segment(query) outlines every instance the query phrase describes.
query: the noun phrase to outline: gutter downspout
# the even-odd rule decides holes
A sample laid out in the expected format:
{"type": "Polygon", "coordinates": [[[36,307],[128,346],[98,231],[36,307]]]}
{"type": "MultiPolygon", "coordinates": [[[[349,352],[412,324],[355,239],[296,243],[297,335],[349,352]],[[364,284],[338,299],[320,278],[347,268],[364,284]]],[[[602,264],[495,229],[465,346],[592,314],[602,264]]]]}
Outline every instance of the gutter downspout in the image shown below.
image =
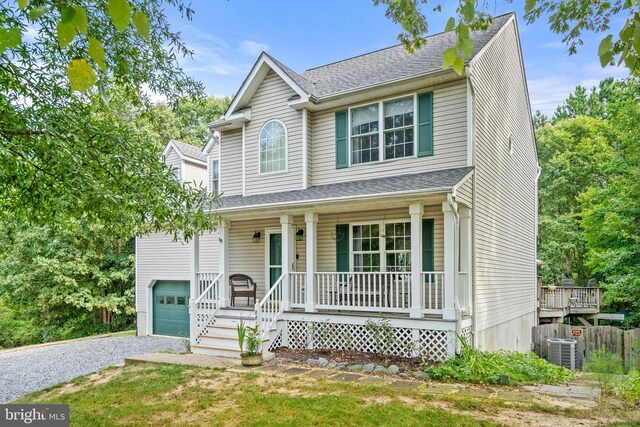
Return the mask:
{"type": "Polygon", "coordinates": [[[308,134],[307,136],[308,128],[308,111],[305,107],[302,110],[302,176],[302,188],[307,190],[308,186],[308,134]]]}

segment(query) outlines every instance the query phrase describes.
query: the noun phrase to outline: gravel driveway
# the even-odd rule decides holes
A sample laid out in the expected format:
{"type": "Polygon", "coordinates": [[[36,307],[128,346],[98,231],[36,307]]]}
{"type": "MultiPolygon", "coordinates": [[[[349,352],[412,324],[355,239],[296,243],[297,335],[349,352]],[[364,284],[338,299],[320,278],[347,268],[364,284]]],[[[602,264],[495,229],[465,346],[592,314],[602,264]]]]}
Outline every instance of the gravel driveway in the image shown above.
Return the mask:
{"type": "Polygon", "coordinates": [[[128,336],[120,336],[77,340],[58,344],[0,352],[0,403],[11,401],[23,395],[100,370],[109,366],[123,363],[125,357],[147,353],[168,350],[178,352],[185,352],[187,340],[174,338],[144,336],[140,337],[128,336]]]}

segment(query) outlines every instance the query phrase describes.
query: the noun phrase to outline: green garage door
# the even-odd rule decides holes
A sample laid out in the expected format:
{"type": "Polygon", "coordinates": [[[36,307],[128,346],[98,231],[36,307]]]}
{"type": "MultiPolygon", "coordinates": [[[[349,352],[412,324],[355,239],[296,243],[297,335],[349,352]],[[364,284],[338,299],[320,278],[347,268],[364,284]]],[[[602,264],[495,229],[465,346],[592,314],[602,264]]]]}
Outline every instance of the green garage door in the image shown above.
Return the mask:
{"type": "Polygon", "coordinates": [[[153,334],[185,337],[189,337],[189,332],[190,322],[188,310],[188,304],[190,293],[189,281],[158,281],[153,288],[153,334]]]}

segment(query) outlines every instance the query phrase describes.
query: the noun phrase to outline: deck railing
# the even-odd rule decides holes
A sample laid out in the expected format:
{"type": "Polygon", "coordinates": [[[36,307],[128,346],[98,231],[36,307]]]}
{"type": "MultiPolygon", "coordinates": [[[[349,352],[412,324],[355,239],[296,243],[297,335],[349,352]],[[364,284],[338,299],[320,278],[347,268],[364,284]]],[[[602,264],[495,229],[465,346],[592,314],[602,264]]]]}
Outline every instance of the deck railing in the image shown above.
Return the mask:
{"type": "Polygon", "coordinates": [[[396,312],[401,313],[408,312],[411,305],[411,273],[407,272],[319,272],[314,274],[315,278],[316,307],[322,309],[346,310],[351,311],[396,312]]]}
{"type": "Polygon", "coordinates": [[[191,308],[194,312],[192,330],[196,331],[195,337],[200,336],[211,322],[215,319],[215,315],[221,306],[220,295],[220,279],[223,274],[215,273],[197,273],[197,282],[199,294],[197,298],[191,303],[191,308]]]}
{"type": "Polygon", "coordinates": [[[539,301],[541,309],[552,310],[591,309],[599,310],[600,304],[600,296],[601,288],[595,287],[554,287],[542,286],[540,289],[540,297],[539,301]]]}
{"type": "Polygon", "coordinates": [[[444,272],[423,272],[422,276],[424,288],[424,299],[423,304],[425,314],[441,314],[443,307],[443,296],[444,276],[444,272]]]}
{"type": "Polygon", "coordinates": [[[283,273],[273,285],[262,300],[255,304],[256,318],[259,334],[262,339],[267,339],[272,328],[284,310],[285,302],[283,299],[283,283],[286,275],[283,273]]]}
{"type": "Polygon", "coordinates": [[[289,280],[290,290],[290,307],[295,308],[304,308],[305,304],[306,296],[306,272],[291,272],[289,280]]]}

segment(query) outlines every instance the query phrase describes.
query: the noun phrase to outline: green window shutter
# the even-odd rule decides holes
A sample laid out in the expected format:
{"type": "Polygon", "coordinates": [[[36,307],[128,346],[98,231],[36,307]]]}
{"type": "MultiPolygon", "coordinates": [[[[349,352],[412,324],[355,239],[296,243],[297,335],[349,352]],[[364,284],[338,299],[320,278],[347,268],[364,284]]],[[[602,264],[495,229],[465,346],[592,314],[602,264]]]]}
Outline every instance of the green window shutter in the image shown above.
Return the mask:
{"type": "Polygon", "coordinates": [[[432,91],[427,93],[418,94],[418,157],[433,155],[433,95],[432,91]]]}
{"type": "Polygon", "coordinates": [[[336,236],[342,236],[341,240],[336,238],[336,272],[348,272],[350,268],[349,249],[349,224],[336,224],[336,236]]]}
{"type": "Polygon", "coordinates": [[[422,226],[422,271],[434,271],[434,219],[423,219],[422,226]]]}
{"type": "Polygon", "coordinates": [[[347,110],[335,112],[335,138],[336,160],[336,169],[344,168],[348,167],[348,142],[347,138],[348,130],[348,114],[347,110]]]}

